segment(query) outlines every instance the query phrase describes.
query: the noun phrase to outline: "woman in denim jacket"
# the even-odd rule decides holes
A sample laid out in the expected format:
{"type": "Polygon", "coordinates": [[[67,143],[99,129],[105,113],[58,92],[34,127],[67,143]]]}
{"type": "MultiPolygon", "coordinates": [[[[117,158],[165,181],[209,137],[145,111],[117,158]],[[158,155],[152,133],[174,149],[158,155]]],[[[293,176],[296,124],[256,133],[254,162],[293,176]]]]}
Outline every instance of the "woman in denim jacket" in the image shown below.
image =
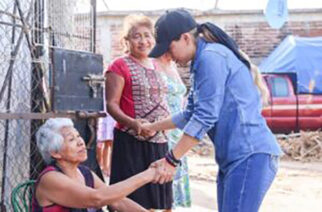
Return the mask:
{"type": "Polygon", "coordinates": [[[162,183],[171,181],[177,165],[180,164],[180,158],[203,138],[207,132],[215,147],[216,162],[219,166],[217,185],[217,191],[218,207],[220,212],[229,212],[233,211],[244,212],[253,212],[258,211],[262,201],[276,174],[278,158],[282,152],[274,136],[266,125],[266,121],[261,114],[261,96],[250,72],[251,67],[250,63],[240,51],[234,40],[218,27],[210,23],[198,25],[190,14],[181,8],[167,12],[159,18],[155,25],[156,33],[156,44],[149,56],[158,57],[166,52],[170,53],[174,61],[182,65],[191,62],[190,67],[192,86],[188,99],[188,104],[185,110],[166,119],[143,126],[152,134],[156,131],[175,128],[181,128],[184,133],[177,145],[167,153],[165,158],[158,160],[153,164],[158,167],[159,178],[155,181],[162,183]]]}

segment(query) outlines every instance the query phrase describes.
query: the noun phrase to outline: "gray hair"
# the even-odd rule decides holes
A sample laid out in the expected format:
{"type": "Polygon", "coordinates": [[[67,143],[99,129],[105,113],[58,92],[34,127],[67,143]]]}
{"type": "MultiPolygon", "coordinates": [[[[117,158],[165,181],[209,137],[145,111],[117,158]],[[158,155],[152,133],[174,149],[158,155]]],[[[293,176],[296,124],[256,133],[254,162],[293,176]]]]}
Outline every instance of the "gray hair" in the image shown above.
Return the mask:
{"type": "Polygon", "coordinates": [[[51,157],[51,152],[59,152],[63,144],[64,140],[63,136],[61,134],[60,130],[65,127],[74,127],[73,122],[68,118],[51,118],[46,121],[39,129],[36,134],[37,147],[43,158],[46,163],[49,164],[55,160],[51,157]]]}

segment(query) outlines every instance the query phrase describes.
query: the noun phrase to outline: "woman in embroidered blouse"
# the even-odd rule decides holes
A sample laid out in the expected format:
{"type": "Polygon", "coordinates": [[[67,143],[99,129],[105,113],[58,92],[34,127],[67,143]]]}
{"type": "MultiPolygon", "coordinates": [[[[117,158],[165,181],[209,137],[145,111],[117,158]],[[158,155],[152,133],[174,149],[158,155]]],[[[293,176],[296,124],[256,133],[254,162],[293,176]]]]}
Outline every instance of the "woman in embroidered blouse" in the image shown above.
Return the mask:
{"type": "Polygon", "coordinates": [[[96,174],[80,164],[87,159],[87,150],[84,141],[80,136],[77,130],[75,129],[71,120],[66,118],[54,118],[46,121],[36,133],[37,146],[43,158],[48,165],[39,176],[35,186],[35,192],[33,197],[32,208],[32,212],[102,212],[99,208],[106,205],[110,205],[112,209],[119,211],[126,211],[148,212],[148,211],[125,196],[154,179],[155,170],[150,168],[139,174],[112,186],[108,186],[98,178],[96,174]]]}
{"type": "MultiPolygon", "coordinates": [[[[125,179],[146,169],[150,163],[163,157],[168,150],[167,141],[164,133],[160,132],[150,137],[141,136],[141,129],[142,119],[153,122],[166,117],[169,115],[168,106],[166,100],[167,85],[159,73],[155,71],[155,67],[152,59],[148,58],[148,54],[154,45],[153,28],[153,23],[149,18],[143,15],[130,15],[124,19],[122,42],[124,44],[126,51],[125,55],[114,60],[108,68],[106,74],[106,93],[107,109],[110,114],[117,122],[114,134],[114,141],[111,170],[110,183],[113,184],[125,179]]],[[[146,208],[151,210],[156,209],[171,209],[172,203],[172,182],[163,185],[157,184],[148,184],[129,195],[128,197],[146,208]]]]}

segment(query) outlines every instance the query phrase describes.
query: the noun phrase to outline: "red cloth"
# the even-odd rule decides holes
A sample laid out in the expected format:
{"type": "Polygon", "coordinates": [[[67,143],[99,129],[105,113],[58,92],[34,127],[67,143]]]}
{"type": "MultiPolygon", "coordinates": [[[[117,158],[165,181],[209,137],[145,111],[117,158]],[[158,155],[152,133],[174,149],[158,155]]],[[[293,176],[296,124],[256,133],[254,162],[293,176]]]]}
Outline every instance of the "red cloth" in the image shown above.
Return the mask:
{"type": "MultiPolygon", "coordinates": [[[[153,69],[142,66],[137,60],[130,56],[125,56],[115,60],[109,67],[107,73],[110,72],[117,74],[124,79],[124,86],[120,100],[120,108],[126,115],[135,119],[145,119],[152,123],[164,118],[168,117],[169,113],[168,105],[166,101],[167,85],[161,74],[153,69]]],[[[134,136],[138,139],[156,143],[161,143],[168,142],[163,132],[159,132],[154,136],[147,138],[137,134],[135,130],[118,123],[117,128],[124,132],[125,132],[134,136]]]]}

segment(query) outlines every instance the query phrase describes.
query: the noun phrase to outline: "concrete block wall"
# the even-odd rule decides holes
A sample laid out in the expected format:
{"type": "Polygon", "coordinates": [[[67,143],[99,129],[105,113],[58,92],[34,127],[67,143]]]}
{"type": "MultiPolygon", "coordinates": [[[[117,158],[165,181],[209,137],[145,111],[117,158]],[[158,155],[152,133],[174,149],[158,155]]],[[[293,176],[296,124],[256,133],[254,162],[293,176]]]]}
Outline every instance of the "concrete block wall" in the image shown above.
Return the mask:
{"type": "MultiPolygon", "coordinates": [[[[270,28],[264,17],[263,12],[259,10],[245,11],[223,11],[219,10],[201,11],[191,11],[196,18],[198,22],[210,21],[215,23],[222,28],[236,40],[239,45],[251,58],[257,64],[271,52],[286,36],[291,34],[299,36],[311,37],[316,36],[322,36],[322,9],[305,9],[301,10],[289,10],[289,19],[282,28],[277,30],[270,28]]],[[[97,42],[97,46],[98,52],[103,54],[105,63],[109,63],[114,58],[122,55],[122,49],[120,45],[120,33],[122,29],[122,22],[124,17],[130,13],[128,11],[111,11],[107,12],[98,13],[97,42]]],[[[160,10],[161,11],[156,11],[142,12],[155,20],[164,12],[160,10]]],[[[132,13],[140,13],[140,11],[133,11],[132,13]]]]}

